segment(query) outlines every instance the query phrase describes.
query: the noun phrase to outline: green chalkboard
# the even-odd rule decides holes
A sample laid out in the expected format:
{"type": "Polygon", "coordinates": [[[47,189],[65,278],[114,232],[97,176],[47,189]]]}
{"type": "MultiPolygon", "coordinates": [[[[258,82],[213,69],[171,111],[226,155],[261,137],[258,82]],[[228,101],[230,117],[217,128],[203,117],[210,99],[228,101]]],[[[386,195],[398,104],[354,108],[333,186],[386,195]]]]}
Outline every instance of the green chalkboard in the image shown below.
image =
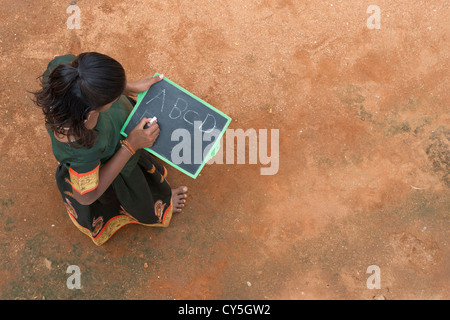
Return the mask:
{"type": "Polygon", "coordinates": [[[135,107],[121,130],[121,134],[126,137],[144,117],[149,118],[157,117],[157,121],[160,128],[160,134],[154,145],[146,150],[192,178],[196,179],[206,163],[211,159],[220,147],[220,141],[231,121],[230,117],[175,83],[166,78],[151,86],[149,90],[139,94],[135,107]]]}

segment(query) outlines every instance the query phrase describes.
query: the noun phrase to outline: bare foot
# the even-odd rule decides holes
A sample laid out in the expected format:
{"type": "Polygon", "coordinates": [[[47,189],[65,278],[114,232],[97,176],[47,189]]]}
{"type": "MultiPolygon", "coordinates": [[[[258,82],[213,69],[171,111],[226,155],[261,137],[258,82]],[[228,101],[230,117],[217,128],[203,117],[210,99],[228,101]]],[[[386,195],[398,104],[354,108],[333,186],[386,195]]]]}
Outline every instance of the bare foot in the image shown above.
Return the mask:
{"type": "Polygon", "coordinates": [[[172,189],[172,199],[173,211],[174,213],[178,213],[182,212],[186,202],[188,188],[184,186],[183,186],[176,189],[172,189]]]}

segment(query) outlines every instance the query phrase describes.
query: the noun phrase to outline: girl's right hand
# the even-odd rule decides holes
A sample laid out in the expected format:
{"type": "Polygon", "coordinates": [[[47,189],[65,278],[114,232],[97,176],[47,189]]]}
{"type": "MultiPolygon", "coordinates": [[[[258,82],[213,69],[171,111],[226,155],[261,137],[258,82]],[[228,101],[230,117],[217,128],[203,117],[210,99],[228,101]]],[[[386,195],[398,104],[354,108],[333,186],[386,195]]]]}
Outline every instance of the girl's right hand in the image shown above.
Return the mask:
{"type": "Polygon", "coordinates": [[[140,149],[152,147],[159,135],[160,131],[157,121],[154,122],[146,129],[143,128],[150,122],[151,118],[143,118],[139,123],[130,133],[126,139],[133,149],[136,151],[140,149]]]}

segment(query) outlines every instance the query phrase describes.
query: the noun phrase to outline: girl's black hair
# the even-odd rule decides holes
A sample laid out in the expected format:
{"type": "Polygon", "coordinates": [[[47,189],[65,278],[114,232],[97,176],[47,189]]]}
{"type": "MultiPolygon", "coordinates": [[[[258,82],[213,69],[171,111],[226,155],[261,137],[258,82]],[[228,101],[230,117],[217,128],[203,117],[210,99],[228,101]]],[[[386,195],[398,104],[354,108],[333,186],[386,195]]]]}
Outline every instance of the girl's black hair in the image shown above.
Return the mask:
{"type": "Polygon", "coordinates": [[[46,127],[56,134],[67,136],[70,146],[77,148],[90,148],[96,143],[97,135],[94,131],[86,128],[85,122],[90,111],[99,109],[117,99],[124,91],[126,84],[126,76],[122,65],[111,57],[95,52],[87,52],[79,55],[72,63],[58,66],[49,74],[48,79],[41,78],[42,89],[34,93],[34,103],[44,111],[46,127]],[[76,140],[76,144],[72,144],[72,140],[76,140]]]}

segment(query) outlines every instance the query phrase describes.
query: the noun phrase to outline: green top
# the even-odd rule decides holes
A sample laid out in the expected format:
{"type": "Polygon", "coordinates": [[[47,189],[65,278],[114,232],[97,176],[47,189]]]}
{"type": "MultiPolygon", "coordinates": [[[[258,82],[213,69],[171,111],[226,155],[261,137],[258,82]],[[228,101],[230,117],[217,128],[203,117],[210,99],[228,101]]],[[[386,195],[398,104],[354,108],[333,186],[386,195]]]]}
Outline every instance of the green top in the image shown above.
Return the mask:
{"type": "MultiPolygon", "coordinates": [[[[57,161],[80,174],[89,172],[95,169],[99,165],[105,164],[117,151],[120,147],[120,140],[123,139],[120,133],[121,128],[127,119],[133,108],[131,103],[126,96],[122,95],[109,109],[100,113],[97,124],[94,129],[97,133],[98,137],[96,143],[92,148],[88,149],[84,147],[79,149],[71,147],[70,144],[61,142],[55,138],[53,132],[47,129],[50,136],[54,155],[57,161]]],[[[76,57],[72,55],[64,55],[56,58],[49,63],[48,68],[44,74],[44,82],[54,68],[61,64],[68,64],[76,57]]],[[[138,151],[129,161],[122,170],[121,174],[128,175],[136,165],[139,159],[140,151],[138,151]]]]}

